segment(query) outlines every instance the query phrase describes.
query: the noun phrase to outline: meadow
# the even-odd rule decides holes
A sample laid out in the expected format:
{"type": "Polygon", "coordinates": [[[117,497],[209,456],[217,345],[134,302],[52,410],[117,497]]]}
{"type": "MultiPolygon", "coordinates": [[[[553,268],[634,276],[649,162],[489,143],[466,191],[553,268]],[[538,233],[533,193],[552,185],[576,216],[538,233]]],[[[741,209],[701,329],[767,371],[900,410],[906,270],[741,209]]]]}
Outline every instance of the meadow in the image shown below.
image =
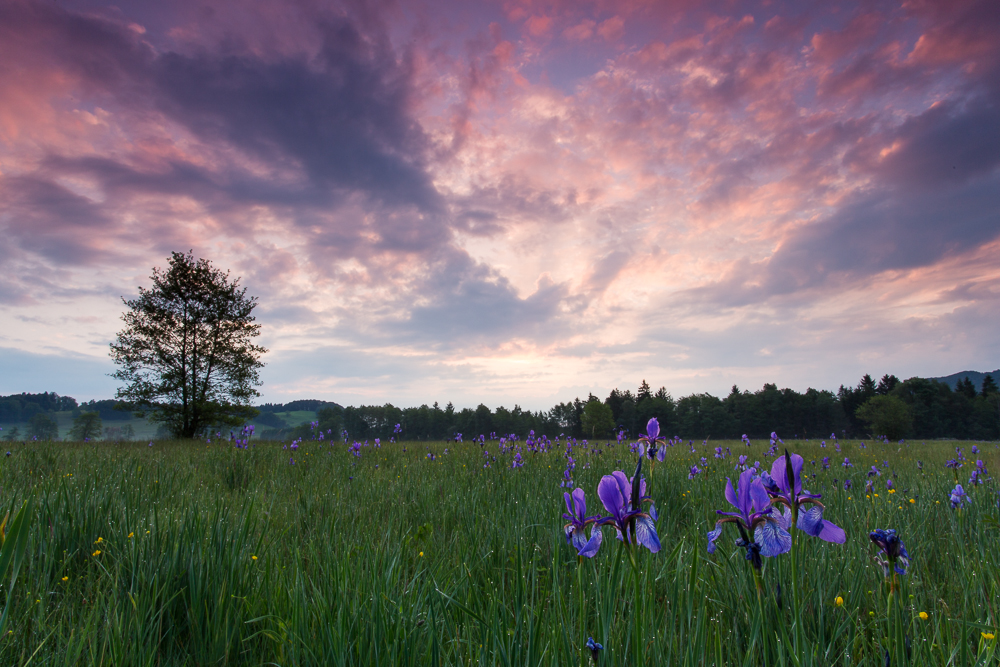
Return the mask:
{"type": "Polygon", "coordinates": [[[978,442],[858,442],[786,441],[782,446],[805,457],[804,487],[823,496],[825,518],[847,531],[846,544],[831,544],[796,531],[796,569],[788,554],[763,560],[760,594],[735,530],[727,526],[710,556],[706,539],[725,503],[726,476],[736,482],[740,454],[770,471],[769,442],[684,442],[666,449],[665,460],[642,468],[658,512],[659,553],[624,547],[605,526],[603,546],[594,558],[580,558],[564,537],[564,490],[584,489],[590,514],[605,514],[596,492],[601,477],[619,469],[631,476],[638,457],[627,442],[576,443],[571,487],[566,489],[566,439],[535,453],[519,440],[502,452],[498,442],[346,444],[342,442],[252,442],[245,450],[223,442],[5,443],[11,454],[0,457],[0,498],[12,511],[33,497],[32,527],[26,560],[12,593],[9,632],[0,639],[0,665],[885,665],[887,647],[898,665],[997,665],[1000,594],[998,483],[987,474],[982,485],[967,484],[978,459],[990,474],[1000,470],[998,444],[978,442]],[[897,530],[911,557],[909,573],[898,578],[897,607],[887,606],[887,587],[869,532],[877,528],[897,530]],[[972,501],[954,510],[948,496],[958,480],[972,501]],[[966,457],[962,469],[945,467],[958,447],[966,457]],[[604,648],[595,654],[585,646],[590,637],[604,648]],[[524,465],[511,467],[518,450],[524,465]]]}

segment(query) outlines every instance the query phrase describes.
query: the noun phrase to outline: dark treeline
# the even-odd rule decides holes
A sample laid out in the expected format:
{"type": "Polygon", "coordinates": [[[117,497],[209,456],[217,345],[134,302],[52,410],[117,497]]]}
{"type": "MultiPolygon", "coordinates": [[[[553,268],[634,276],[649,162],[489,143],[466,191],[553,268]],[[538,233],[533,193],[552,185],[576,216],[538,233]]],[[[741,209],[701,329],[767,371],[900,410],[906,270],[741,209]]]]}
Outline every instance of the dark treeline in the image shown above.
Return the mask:
{"type": "MultiPolygon", "coordinates": [[[[904,419],[894,436],[917,438],[1000,439],[1000,395],[991,377],[978,389],[967,380],[954,391],[945,383],[916,377],[903,381],[890,374],[877,382],[868,374],[854,387],[841,386],[837,393],[810,388],[804,393],[766,383],[759,391],[741,391],[736,385],[724,399],[705,393],[674,399],[664,386],[654,393],[645,380],[635,393],[615,389],[604,399],[594,396],[559,404],[544,412],[502,407],[492,410],[484,405],[458,410],[451,404],[401,408],[392,405],[343,407],[328,403],[318,409],[318,428],[339,437],[345,429],[351,439],[389,438],[399,423],[405,439],[442,440],[462,435],[466,440],[482,435],[515,433],[523,437],[531,430],[552,437],[562,434],[575,437],[610,437],[620,429],[635,438],[651,416],[658,418],[662,433],[692,439],[740,439],[744,433],[752,439],[766,439],[773,430],[786,438],[827,438],[833,433],[842,438],[865,438],[883,434],[857,416],[860,407],[876,397],[884,397],[875,404],[901,404],[904,419]]],[[[314,428],[307,424],[292,431],[294,437],[309,437],[314,428]]]]}
{"type": "Polygon", "coordinates": [[[78,407],[77,401],[71,397],[61,396],[53,392],[45,392],[40,394],[23,393],[0,397],[0,422],[5,423],[28,422],[35,414],[72,410],[78,407]]]}
{"type": "MultiPolygon", "coordinates": [[[[345,429],[351,439],[389,439],[398,423],[405,439],[446,440],[461,434],[467,440],[480,436],[535,433],[553,438],[561,434],[578,438],[608,438],[621,429],[634,439],[652,416],[658,419],[663,434],[691,439],[739,439],[744,434],[753,439],[764,439],[774,430],[783,438],[825,438],[836,432],[838,437],[863,438],[886,434],[896,437],[919,438],[1000,439],[1000,393],[993,378],[987,374],[978,388],[967,378],[958,382],[954,391],[944,382],[915,377],[904,381],[886,374],[877,382],[867,373],[855,387],[841,386],[836,393],[811,388],[802,393],[768,383],[754,393],[734,387],[723,399],[704,392],[674,399],[664,386],[654,392],[644,380],[637,391],[615,389],[604,399],[592,395],[556,405],[546,411],[529,411],[517,406],[492,409],[484,405],[457,410],[452,404],[399,408],[393,405],[344,407],[335,403],[313,399],[258,406],[261,414],[254,420],[262,437],[311,437],[316,427],[338,438],[345,429]],[[319,424],[290,427],[277,413],[316,411],[319,424]],[[871,416],[881,411],[896,419],[872,420],[871,416]]],[[[81,402],[47,391],[38,395],[25,393],[0,397],[0,423],[29,422],[38,415],[60,411],[97,412],[104,421],[129,420],[131,413],[115,409],[115,400],[81,402]]]]}
{"type": "Polygon", "coordinates": [[[45,392],[37,394],[23,393],[0,397],[0,423],[30,422],[35,415],[71,411],[74,417],[84,412],[97,412],[103,421],[126,421],[132,418],[131,412],[116,409],[117,401],[111,400],[90,401],[79,403],[74,398],[60,395],[54,392],[45,392]]]}

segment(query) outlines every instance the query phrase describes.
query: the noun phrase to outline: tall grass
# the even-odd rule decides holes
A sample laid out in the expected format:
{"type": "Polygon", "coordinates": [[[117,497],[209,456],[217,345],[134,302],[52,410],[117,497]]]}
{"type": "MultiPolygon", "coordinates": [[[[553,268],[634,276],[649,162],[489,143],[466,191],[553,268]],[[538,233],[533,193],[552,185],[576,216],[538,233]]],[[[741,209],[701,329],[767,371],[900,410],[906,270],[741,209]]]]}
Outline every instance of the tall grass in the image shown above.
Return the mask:
{"type": "MultiPolygon", "coordinates": [[[[746,453],[769,469],[763,446],[728,442],[733,458],[712,459],[712,447],[679,445],[648,476],[650,494],[657,501],[661,553],[638,553],[638,597],[631,567],[609,527],[598,557],[580,562],[563,538],[562,453],[525,454],[524,468],[510,469],[503,455],[485,469],[480,445],[408,443],[363,448],[359,459],[340,444],[305,443],[294,453],[273,442],[238,451],[217,443],[159,442],[154,445],[41,443],[18,446],[0,461],[0,496],[14,509],[34,492],[34,530],[11,602],[10,633],[0,639],[0,665],[584,665],[592,661],[584,645],[589,635],[605,646],[598,663],[668,665],[883,665],[887,638],[886,595],[868,532],[875,528],[897,528],[912,556],[911,573],[903,580],[901,617],[909,653],[894,664],[937,665],[996,665],[998,625],[1000,574],[997,483],[968,489],[974,503],[957,513],[947,501],[956,478],[943,462],[968,443],[842,444],[842,454],[813,442],[788,443],[806,459],[807,489],[823,493],[827,518],[847,530],[848,543],[835,546],[800,534],[800,610],[792,610],[790,560],[765,558],[764,593],[759,600],[750,567],[725,531],[714,556],[707,555],[705,534],[724,505],[725,476],[734,477],[735,454],[746,453]],[[863,492],[867,467],[889,461],[870,498],[863,492]],[[688,467],[705,455],[706,472],[689,481],[688,467]],[[798,654],[790,648],[796,622],[804,643],[798,654]],[[894,474],[897,492],[887,494],[884,477],[894,474]],[[822,471],[820,457],[830,456],[831,468],[822,471]],[[848,455],[856,468],[839,467],[848,455]]],[[[601,444],[602,455],[577,447],[575,483],[586,491],[590,514],[598,513],[597,482],[616,468],[631,472],[636,460],[626,447],[601,444]]],[[[993,474],[1000,472],[1000,448],[989,442],[979,455],[993,474]]],[[[968,462],[959,479],[968,482],[968,462]]]]}

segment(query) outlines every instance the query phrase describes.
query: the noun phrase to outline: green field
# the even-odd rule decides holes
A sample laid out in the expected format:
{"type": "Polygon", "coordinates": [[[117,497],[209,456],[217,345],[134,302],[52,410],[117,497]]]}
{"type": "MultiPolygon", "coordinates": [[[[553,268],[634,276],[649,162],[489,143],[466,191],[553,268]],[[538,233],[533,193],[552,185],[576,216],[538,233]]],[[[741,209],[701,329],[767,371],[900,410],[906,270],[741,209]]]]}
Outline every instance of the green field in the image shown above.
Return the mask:
{"type": "MultiPolygon", "coordinates": [[[[806,458],[807,489],[823,494],[827,519],[847,530],[847,544],[829,544],[796,531],[798,572],[793,574],[788,554],[764,561],[763,595],[758,599],[750,567],[727,527],[713,556],[706,553],[706,534],[723,508],[726,475],[736,479],[736,455],[747,453],[770,469],[764,445],[729,442],[676,446],[646,477],[656,503],[661,552],[638,551],[635,570],[609,526],[597,557],[581,562],[562,536],[564,446],[537,455],[524,450],[524,467],[510,468],[511,453],[498,454],[496,441],[484,446],[496,460],[486,469],[480,445],[411,443],[363,448],[358,458],[343,444],[304,443],[295,453],[274,442],[239,451],[218,443],[162,441],[153,444],[11,443],[11,456],[0,458],[0,497],[12,509],[34,493],[35,514],[28,558],[11,596],[11,632],[0,640],[0,665],[68,665],[591,665],[588,636],[603,644],[599,665],[884,665],[887,627],[886,591],[868,532],[876,528],[897,528],[912,558],[910,573],[902,579],[899,634],[910,648],[892,664],[937,665],[997,665],[1000,616],[1000,569],[997,482],[972,488],[966,483],[978,457],[992,474],[1000,470],[999,445],[945,442],[896,444],[841,443],[842,454],[815,441],[786,443],[806,458]],[[958,473],[973,502],[958,512],[947,502],[956,477],[945,465],[958,445],[969,459],[958,473]],[[882,469],[871,498],[864,491],[866,473],[874,463],[882,469]],[[689,481],[689,467],[707,457],[703,473],[689,481]],[[730,459],[713,459],[714,445],[733,450],[730,459]],[[894,474],[895,493],[887,493],[885,480],[894,474]]],[[[595,492],[600,478],[616,469],[631,474],[637,458],[625,445],[575,448],[574,485],[586,490],[589,514],[604,513],[595,492]]]]}

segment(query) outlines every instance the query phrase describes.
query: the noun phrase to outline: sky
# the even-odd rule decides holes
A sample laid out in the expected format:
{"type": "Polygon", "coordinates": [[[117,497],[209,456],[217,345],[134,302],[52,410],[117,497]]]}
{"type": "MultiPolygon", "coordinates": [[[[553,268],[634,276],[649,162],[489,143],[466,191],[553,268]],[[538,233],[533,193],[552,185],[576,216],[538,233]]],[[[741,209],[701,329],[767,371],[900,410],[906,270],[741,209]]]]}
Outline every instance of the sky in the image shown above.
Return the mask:
{"type": "Polygon", "coordinates": [[[930,377],[1000,367],[1000,15],[993,0],[874,2],[504,0],[500,2],[177,0],[168,3],[4,0],[0,13],[0,393],[53,391],[82,400],[114,396],[108,346],[120,329],[123,304],[174,251],[190,251],[231,272],[257,301],[265,354],[261,401],[319,398],[350,404],[549,407],[558,402],[648,384],[681,395],[758,389],[767,381],[798,390],[854,385],[863,374],[930,377]]]}

